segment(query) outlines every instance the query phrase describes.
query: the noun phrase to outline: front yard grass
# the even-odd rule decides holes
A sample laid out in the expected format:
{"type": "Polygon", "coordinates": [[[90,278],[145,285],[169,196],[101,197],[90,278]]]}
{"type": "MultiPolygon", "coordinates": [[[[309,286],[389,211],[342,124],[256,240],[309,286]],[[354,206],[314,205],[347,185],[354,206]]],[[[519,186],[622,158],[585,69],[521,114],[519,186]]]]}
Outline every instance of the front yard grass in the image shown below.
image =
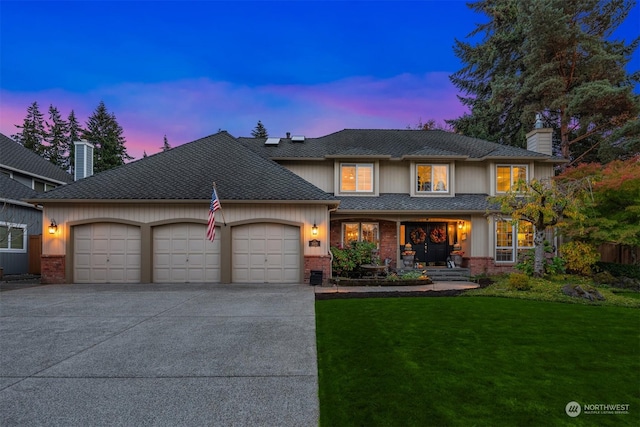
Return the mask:
{"type": "Polygon", "coordinates": [[[637,425],[640,414],[640,310],[625,307],[574,304],[501,298],[385,298],[326,300],[316,302],[320,411],[320,425],[325,426],[488,426],[637,425]],[[565,407],[571,400],[583,404],[629,404],[629,414],[607,415],[582,414],[576,418],[566,416],[565,407]]]}

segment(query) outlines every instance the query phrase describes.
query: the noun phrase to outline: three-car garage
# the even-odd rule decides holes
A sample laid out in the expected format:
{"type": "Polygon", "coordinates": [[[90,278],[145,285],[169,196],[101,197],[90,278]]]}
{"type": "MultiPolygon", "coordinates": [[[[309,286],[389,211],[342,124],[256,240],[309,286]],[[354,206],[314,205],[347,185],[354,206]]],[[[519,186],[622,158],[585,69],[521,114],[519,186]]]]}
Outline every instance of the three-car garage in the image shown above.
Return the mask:
{"type": "Polygon", "coordinates": [[[107,222],[99,222],[73,226],[73,279],[75,283],[139,283],[142,276],[141,271],[145,268],[151,268],[151,281],[157,283],[220,283],[223,268],[222,248],[230,248],[230,259],[231,283],[298,283],[301,279],[301,235],[299,226],[266,222],[243,224],[230,228],[230,245],[222,240],[229,234],[217,232],[213,243],[206,238],[206,224],[193,222],[164,224],[150,227],[150,237],[143,237],[142,226],[107,222]],[[149,248],[151,267],[145,267],[143,248],[149,248]]]}

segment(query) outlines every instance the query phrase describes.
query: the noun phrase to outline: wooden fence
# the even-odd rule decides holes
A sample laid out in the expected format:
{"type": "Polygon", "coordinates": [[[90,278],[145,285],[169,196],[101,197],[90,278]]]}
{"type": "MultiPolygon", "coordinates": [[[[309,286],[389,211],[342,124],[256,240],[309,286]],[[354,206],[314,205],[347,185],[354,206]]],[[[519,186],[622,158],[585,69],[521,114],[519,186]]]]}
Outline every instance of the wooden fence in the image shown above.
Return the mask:
{"type": "Polygon", "coordinates": [[[601,257],[601,261],[622,264],[634,264],[638,263],[638,258],[640,255],[640,247],[636,247],[611,243],[605,243],[600,245],[599,250],[601,257]]]}

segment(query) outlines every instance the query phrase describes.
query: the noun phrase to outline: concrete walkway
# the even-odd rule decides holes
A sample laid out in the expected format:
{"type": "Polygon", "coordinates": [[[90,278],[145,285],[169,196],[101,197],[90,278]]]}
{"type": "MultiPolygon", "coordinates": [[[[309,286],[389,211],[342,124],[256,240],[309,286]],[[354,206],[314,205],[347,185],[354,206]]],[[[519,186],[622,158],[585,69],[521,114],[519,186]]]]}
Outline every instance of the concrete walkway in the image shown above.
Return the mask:
{"type": "Polygon", "coordinates": [[[0,426],[136,426],[151,425],[174,426],[316,426],[318,422],[317,372],[315,334],[314,288],[306,285],[49,285],[2,292],[0,298],[0,426]]]}
{"type": "Polygon", "coordinates": [[[478,288],[478,284],[472,282],[456,281],[449,282],[436,282],[432,284],[416,286],[334,286],[319,286],[315,287],[315,292],[324,294],[327,293],[359,293],[382,292],[386,293],[399,292],[419,292],[442,291],[462,290],[478,288]]]}

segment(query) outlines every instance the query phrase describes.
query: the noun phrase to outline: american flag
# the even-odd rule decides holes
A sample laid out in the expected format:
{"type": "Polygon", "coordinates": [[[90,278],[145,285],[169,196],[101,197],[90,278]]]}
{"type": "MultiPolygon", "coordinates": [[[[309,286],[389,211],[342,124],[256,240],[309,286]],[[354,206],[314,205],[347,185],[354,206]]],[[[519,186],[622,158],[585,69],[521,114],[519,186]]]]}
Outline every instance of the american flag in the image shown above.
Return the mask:
{"type": "Polygon", "coordinates": [[[207,238],[213,242],[215,238],[215,211],[221,209],[221,207],[215,188],[214,188],[212,192],[212,196],[210,204],[208,219],[207,232],[207,238]]]}

